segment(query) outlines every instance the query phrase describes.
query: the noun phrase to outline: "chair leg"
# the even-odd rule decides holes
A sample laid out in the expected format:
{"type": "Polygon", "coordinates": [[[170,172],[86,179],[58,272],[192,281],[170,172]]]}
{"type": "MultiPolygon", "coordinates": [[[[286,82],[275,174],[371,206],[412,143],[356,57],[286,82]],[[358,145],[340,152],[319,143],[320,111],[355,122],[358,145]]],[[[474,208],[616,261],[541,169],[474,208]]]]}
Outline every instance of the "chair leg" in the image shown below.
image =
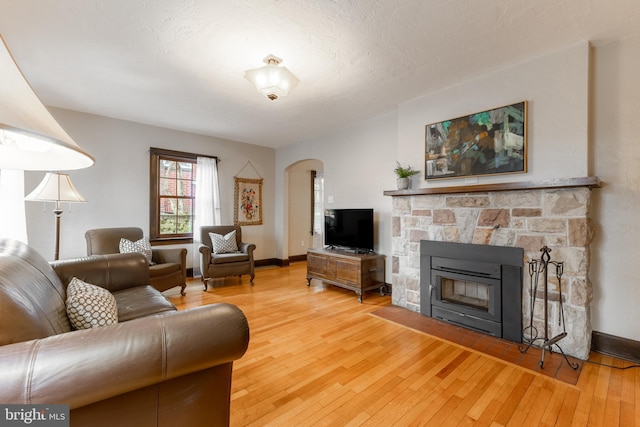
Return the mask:
{"type": "Polygon", "coordinates": [[[208,285],[208,283],[209,279],[203,279],[203,283],[204,287],[203,291],[207,291],[208,285]]]}
{"type": "Polygon", "coordinates": [[[183,296],[187,295],[186,294],[185,290],[186,288],[186,283],[184,283],[181,285],[181,289],[180,294],[183,296]]]}
{"type": "Polygon", "coordinates": [[[250,285],[253,286],[254,284],[254,282],[255,274],[251,274],[250,279],[250,285]]]}

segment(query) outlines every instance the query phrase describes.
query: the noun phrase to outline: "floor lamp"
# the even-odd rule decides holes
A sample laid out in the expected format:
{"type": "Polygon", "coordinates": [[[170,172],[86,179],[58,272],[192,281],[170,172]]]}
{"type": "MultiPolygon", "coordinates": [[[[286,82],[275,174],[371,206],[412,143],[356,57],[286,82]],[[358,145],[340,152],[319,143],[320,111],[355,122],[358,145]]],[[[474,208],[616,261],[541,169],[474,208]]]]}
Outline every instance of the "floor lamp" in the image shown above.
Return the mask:
{"type": "Polygon", "coordinates": [[[94,159],[80,148],[57,122],[42,103],[22,74],[0,34],[0,169],[54,171],[79,169],[88,167],[94,164],[94,159]]]}
{"type": "MultiPolygon", "coordinates": [[[[20,70],[2,37],[0,34],[0,168],[18,171],[53,171],[82,169],[94,165],[93,157],[81,149],[78,145],[57,122],[42,103],[20,70]]],[[[85,201],[74,188],[68,176],[56,173],[47,173],[41,184],[28,196],[26,200],[42,200],[56,202],[56,244],[55,259],[59,258],[59,233],[61,209],[60,201],[76,202],[85,201]]],[[[11,209],[25,220],[24,203],[20,205],[11,203],[9,207],[2,205],[3,209],[11,209]]]]}
{"type": "Polygon", "coordinates": [[[54,212],[56,219],[56,234],[54,259],[59,260],[60,225],[62,210],[60,204],[62,202],[87,202],[78,192],[72,183],[69,176],[66,174],[54,172],[48,172],[40,184],[29,195],[25,197],[25,200],[31,201],[56,202],[54,212]]]}

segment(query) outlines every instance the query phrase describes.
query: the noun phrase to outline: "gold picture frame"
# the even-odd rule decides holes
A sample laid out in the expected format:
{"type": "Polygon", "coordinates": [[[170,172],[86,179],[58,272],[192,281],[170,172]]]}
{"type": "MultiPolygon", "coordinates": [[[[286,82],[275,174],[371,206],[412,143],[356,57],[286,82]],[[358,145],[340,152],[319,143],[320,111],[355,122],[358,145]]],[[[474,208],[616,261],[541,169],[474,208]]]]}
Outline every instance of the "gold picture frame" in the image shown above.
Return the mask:
{"type": "Polygon", "coordinates": [[[440,122],[425,125],[425,179],[429,180],[527,172],[527,147],[528,143],[527,126],[527,100],[517,103],[440,122]]]}
{"type": "Polygon", "coordinates": [[[263,223],[262,210],[262,187],[263,179],[251,179],[235,177],[235,184],[234,199],[235,203],[234,210],[234,221],[235,225],[260,225],[263,223]]]}

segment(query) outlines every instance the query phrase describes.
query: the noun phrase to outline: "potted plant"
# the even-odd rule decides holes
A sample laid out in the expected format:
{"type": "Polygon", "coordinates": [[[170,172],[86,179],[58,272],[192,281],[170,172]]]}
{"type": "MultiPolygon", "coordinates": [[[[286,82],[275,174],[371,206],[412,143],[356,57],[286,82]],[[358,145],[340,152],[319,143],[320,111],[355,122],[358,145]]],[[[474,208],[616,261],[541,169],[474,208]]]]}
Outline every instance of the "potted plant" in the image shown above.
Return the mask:
{"type": "Polygon", "coordinates": [[[419,173],[419,171],[414,169],[410,166],[404,167],[398,162],[396,162],[397,165],[394,171],[397,177],[397,189],[401,190],[409,188],[410,184],[410,177],[419,173]]]}

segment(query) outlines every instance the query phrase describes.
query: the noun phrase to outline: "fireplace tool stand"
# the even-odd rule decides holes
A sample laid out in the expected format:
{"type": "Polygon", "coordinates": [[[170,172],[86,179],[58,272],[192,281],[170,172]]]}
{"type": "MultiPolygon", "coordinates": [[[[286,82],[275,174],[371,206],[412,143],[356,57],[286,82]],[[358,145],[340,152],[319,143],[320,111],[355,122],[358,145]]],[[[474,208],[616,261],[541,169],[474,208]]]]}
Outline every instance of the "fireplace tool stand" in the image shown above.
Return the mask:
{"type": "Polygon", "coordinates": [[[533,260],[529,262],[530,289],[530,324],[524,328],[523,335],[523,340],[529,343],[526,345],[521,345],[518,347],[521,353],[527,352],[532,345],[539,341],[541,342],[542,354],[539,366],[543,368],[546,351],[553,352],[554,347],[560,352],[569,366],[575,370],[579,367],[578,363],[570,361],[558,343],[561,340],[567,336],[563,307],[562,296],[562,284],[563,262],[559,262],[551,261],[550,248],[545,246],[540,250],[542,253],[540,260],[533,260]],[[549,339],[548,284],[548,272],[549,264],[555,266],[558,281],[559,295],[559,303],[558,326],[562,326],[563,332],[549,339]],[[533,324],[533,320],[539,281],[540,276],[542,276],[544,315],[544,336],[538,336],[538,330],[533,324]],[[529,338],[524,337],[528,334],[529,338]]]}

